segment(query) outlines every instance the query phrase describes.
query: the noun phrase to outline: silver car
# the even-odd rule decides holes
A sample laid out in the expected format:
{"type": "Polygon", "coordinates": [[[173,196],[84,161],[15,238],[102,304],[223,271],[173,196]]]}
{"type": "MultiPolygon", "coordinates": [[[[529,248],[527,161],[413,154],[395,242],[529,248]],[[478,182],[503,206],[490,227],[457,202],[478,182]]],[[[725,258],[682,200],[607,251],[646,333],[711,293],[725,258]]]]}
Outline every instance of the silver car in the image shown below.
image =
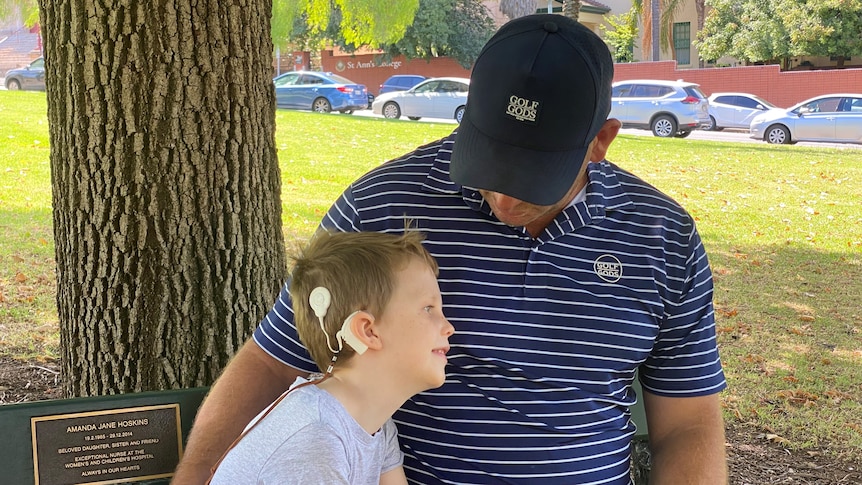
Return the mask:
{"type": "Polygon", "coordinates": [[[786,109],[773,109],[755,117],[750,126],[750,138],[763,140],[774,144],[791,144],[801,141],[812,141],[862,143],[862,94],[855,93],[820,95],[786,109]]]}
{"type": "Polygon", "coordinates": [[[697,84],[681,81],[647,80],[630,80],[613,83],[611,111],[609,117],[619,119],[625,127],[649,129],[657,137],[686,137],[695,129],[708,123],[709,119],[707,98],[702,92],[697,84]]]}
{"type": "Polygon", "coordinates": [[[428,79],[405,91],[388,92],[378,96],[372,104],[372,111],[376,114],[382,114],[385,118],[398,119],[403,115],[412,120],[417,120],[424,117],[453,119],[460,123],[466,106],[470,80],[466,78],[450,77],[428,79]]]}
{"type": "Polygon", "coordinates": [[[754,94],[721,92],[712,94],[708,99],[709,122],[702,128],[706,130],[720,131],[726,128],[731,128],[748,130],[751,122],[754,117],[770,109],[775,109],[779,107],[754,94]]]}

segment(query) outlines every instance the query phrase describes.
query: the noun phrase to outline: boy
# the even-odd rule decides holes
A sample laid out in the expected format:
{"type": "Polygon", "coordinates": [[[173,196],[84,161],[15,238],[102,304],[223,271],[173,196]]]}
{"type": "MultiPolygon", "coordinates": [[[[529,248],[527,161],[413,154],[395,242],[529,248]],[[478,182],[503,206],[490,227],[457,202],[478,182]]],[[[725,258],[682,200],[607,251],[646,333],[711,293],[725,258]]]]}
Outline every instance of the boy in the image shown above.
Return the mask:
{"type": "Polygon", "coordinates": [[[442,300],[436,278],[438,269],[435,261],[422,246],[423,235],[413,230],[400,235],[377,233],[318,233],[294,260],[290,292],[300,338],[320,369],[326,369],[322,379],[311,381],[299,378],[289,390],[253,420],[217,466],[211,484],[267,483],[294,484],[406,484],[396,428],[390,416],[413,394],[442,385],[445,379],[446,353],[449,349],[448,337],[455,331],[442,312],[442,300]]]}

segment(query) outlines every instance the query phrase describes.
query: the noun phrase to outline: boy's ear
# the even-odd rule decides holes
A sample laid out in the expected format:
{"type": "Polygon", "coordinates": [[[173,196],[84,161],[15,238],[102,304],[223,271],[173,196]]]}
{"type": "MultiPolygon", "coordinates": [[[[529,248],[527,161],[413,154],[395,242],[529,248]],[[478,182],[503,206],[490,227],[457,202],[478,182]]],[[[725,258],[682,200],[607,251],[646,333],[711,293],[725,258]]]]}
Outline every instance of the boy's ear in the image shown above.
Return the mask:
{"type": "Polygon", "coordinates": [[[377,335],[374,316],[369,313],[364,311],[359,311],[352,319],[350,323],[350,329],[357,339],[364,344],[370,349],[378,350],[381,346],[381,342],[379,336],[377,335]]]}

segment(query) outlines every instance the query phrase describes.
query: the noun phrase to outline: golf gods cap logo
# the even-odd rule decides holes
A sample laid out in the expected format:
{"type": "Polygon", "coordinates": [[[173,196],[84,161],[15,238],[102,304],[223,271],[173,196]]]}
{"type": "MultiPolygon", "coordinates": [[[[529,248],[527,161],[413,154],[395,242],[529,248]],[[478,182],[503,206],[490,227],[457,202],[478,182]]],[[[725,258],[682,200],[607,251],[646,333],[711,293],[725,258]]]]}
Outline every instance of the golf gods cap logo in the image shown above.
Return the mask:
{"type": "Polygon", "coordinates": [[[509,97],[509,104],[506,113],[520,121],[526,121],[535,122],[540,102],[531,100],[514,95],[509,97]]]}
{"type": "Polygon", "coordinates": [[[594,263],[594,272],[603,280],[610,283],[614,283],[620,280],[622,275],[622,264],[617,258],[611,255],[605,254],[597,258],[594,263]]]}

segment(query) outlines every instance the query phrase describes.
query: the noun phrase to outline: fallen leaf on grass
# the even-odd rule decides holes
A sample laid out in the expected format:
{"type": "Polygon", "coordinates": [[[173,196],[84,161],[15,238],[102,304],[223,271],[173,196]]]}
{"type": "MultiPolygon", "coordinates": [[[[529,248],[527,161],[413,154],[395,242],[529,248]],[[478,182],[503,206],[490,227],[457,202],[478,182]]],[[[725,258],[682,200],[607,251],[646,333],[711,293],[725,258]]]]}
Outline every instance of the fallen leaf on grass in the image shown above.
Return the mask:
{"type": "Polygon", "coordinates": [[[807,322],[811,322],[815,321],[815,317],[812,315],[802,315],[798,318],[802,321],[807,322]]]}
{"type": "Polygon", "coordinates": [[[15,281],[19,283],[23,283],[27,281],[27,276],[22,273],[18,272],[15,276],[15,281]]]}

